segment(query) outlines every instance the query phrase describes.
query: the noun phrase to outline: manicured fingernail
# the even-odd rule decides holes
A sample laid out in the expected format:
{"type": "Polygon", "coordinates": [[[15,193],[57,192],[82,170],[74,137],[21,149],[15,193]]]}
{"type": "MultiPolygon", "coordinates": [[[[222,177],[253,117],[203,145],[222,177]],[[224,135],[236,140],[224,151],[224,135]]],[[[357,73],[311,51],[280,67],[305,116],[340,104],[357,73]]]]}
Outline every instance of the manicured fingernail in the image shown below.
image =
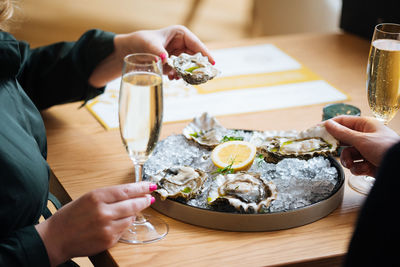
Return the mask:
{"type": "Polygon", "coordinates": [[[160,59],[161,57],[162,62],[164,62],[166,58],[166,54],[165,53],[161,53],[163,54],[160,54],[160,59]]]}
{"type": "Polygon", "coordinates": [[[214,65],[216,64],[214,60],[211,64],[214,65]]]}
{"type": "Polygon", "coordinates": [[[150,184],[149,187],[150,192],[151,191],[155,191],[157,188],[157,184],[150,184]]]}
{"type": "Polygon", "coordinates": [[[152,205],[155,201],[155,199],[152,195],[151,199],[151,203],[152,205]]]}

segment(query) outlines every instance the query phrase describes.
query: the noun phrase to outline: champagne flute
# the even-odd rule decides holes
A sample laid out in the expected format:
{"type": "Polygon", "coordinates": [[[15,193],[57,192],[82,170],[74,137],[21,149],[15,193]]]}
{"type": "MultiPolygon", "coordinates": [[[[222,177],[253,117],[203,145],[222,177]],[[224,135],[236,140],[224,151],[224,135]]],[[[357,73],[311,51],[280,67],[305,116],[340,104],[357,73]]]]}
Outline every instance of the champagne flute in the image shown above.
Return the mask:
{"type": "MultiPolygon", "coordinates": [[[[367,69],[367,82],[368,104],[374,116],[386,125],[396,114],[400,107],[400,24],[386,23],[376,25],[372,40],[367,69]]],[[[375,181],[374,177],[364,176],[350,176],[349,183],[351,187],[360,193],[367,194],[375,181]]]]}
{"type": "MultiPolygon", "coordinates": [[[[130,158],[133,162],[135,169],[135,182],[142,181],[142,171],[143,165],[152,152],[158,140],[162,122],[163,108],[162,75],[162,65],[160,57],[150,54],[141,53],[139,54],[132,54],[125,57],[121,81],[119,101],[119,121],[121,138],[125,146],[130,158]]],[[[162,239],[168,232],[168,225],[158,217],[137,213],[135,220],[129,228],[122,236],[120,241],[133,244],[148,243],[162,239]]]]}

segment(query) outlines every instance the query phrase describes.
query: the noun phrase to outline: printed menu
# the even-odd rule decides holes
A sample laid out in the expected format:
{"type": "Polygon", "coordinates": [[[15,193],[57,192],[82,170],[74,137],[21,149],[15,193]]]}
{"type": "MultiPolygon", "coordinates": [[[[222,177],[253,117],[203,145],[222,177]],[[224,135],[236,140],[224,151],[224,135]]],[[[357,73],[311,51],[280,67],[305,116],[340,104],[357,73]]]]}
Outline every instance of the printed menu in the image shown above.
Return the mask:
{"type": "MultiPolygon", "coordinates": [[[[189,120],[206,112],[214,116],[247,113],[325,103],[344,101],[349,97],[303,65],[272,44],[265,44],[261,45],[237,47],[211,51],[216,62],[215,67],[220,70],[220,75],[204,84],[193,86],[185,83],[182,79],[170,81],[167,77],[163,77],[164,103],[164,111],[163,122],[171,122],[189,120]]],[[[118,98],[120,82],[120,77],[106,85],[105,93],[87,102],[86,107],[101,124],[107,129],[118,128],[118,98]]]]}

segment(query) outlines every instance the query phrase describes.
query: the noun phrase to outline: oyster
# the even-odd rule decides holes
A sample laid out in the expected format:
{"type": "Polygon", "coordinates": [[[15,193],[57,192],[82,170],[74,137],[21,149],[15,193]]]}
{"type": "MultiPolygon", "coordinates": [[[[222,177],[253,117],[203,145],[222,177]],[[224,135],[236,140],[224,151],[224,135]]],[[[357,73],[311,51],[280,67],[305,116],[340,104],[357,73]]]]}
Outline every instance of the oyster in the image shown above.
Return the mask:
{"type": "Polygon", "coordinates": [[[266,182],[260,178],[260,174],[255,173],[237,172],[239,173],[223,175],[221,174],[216,177],[213,184],[210,189],[207,200],[208,204],[219,210],[237,210],[243,213],[257,213],[269,206],[272,200],[276,199],[277,193],[275,185],[271,182],[266,182]]]}
{"type": "Polygon", "coordinates": [[[178,56],[173,55],[168,58],[167,62],[170,66],[176,70],[176,71],[187,83],[195,85],[207,82],[207,81],[212,79],[220,72],[212,66],[208,60],[208,57],[203,56],[200,52],[194,55],[183,53],[178,56]]]}
{"type": "Polygon", "coordinates": [[[212,148],[216,146],[221,143],[221,141],[226,134],[228,130],[222,126],[215,118],[211,116],[207,113],[203,113],[200,117],[195,117],[192,122],[187,125],[183,130],[183,135],[189,140],[193,140],[201,145],[206,146],[212,148]]]}
{"type": "Polygon", "coordinates": [[[159,189],[155,191],[159,194],[161,199],[164,200],[168,197],[171,198],[177,198],[181,197],[187,200],[192,198],[201,192],[202,187],[208,176],[204,171],[187,166],[175,166],[170,168],[163,170],[151,177],[151,181],[152,180],[157,183],[159,189]]]}
{"type": "Polygon", "coordinates": [[[257,131],[253,131],[253,133],[249,141],[250,143],[254,144],[258,148],[264,144],[274,139],[275,138],[280,138],[284,137],[289,138],[295,138],[298,134],[298,132],[294,130],[290,130],[292,131],[263,131],[265,132],[257,131]]]}
{"type": "Polygon", "coordinates": [[[285,158],[295,158],[308,159],[312,157],[320,155],[325,156],[332,155],[336,155],[339,143],[333,136],[328,133],[323,125],[319,125],[300,132],[294,136],[291,134],[278,137],[268,138],[259,146],[259,153],[263,154],[266,162],[276,163],[285,158]]]}

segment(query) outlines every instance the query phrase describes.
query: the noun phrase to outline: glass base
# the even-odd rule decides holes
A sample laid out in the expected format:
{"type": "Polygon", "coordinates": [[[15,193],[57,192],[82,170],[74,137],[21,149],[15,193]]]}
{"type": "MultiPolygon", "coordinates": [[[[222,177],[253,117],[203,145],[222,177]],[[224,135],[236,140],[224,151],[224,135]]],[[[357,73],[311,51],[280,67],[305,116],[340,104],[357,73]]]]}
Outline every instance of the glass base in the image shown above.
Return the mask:
{"type": "Polygon", "coordinates": [[[124,232],[119,241],[121,242],[133,244],[138,244],[151,243],[160,240],[166,236],[169,229],[167,224],[161,219],[147,214],[142,214],[145,220],[141,221],[136,221],[124,232]]]}
{"type": "Polygon", "coordinates": [[[362,175],[362,176],[351,175],[349,179],[348,183],[352,189],[362,194],[367,195],[371,189],[375,181],[375,179],[374,177],[362,175]]]}

